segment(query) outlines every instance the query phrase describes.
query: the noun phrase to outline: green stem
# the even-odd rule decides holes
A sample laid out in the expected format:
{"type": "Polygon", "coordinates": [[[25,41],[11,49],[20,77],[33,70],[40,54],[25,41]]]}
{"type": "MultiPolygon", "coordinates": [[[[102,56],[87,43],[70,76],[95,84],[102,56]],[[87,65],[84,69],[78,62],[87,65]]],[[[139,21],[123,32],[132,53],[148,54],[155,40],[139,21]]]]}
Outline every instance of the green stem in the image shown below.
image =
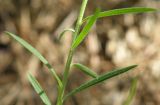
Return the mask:
{"type": "MultiPolygon", "coordinates": [[[[73,53],[74,52],[71,48],[68,55],[67,63],[66,63],[64,72],[63,77],[64,75],[62,82],[63,86],[62,90],[64,91],[67,83],[69,73],[70,67],[72,61],[73,53]]],[[[75,28],[74,39],[72,40],[76,39],[76,38],[78,35],[81,25],[83,17],[85,10],[88,0],[83,0],[82,5],[80,11],[80,13],[78,17],[77,23],[75,28]]]]}
{"type": "Polygon", "coordinates": [[[70,67],[72,61],[73,53],[75,51],[71,50],[70,49],[67,60],[65,67],[65,71],[64,71],[62,84],[63,84],[62,88],[59,88],[58,98],[57,105],[63,105],[63,98],[65,89],[67,82],[69,73],[70,67]]]}
{"type": "MultiPolygon", "coordinates": [[[[72,61],[74,50],[73,50],[70,48],[67,60],[64,71],[62,83],[63,85],[61,89],[60,89],[58,94],[59,94],[58,96],[58,100],[57,105],[63,105],[63,100],[64,94],[68,79],[70,67],[72,61]]],[[[82,23],[82,21],[84,14],[85,10],[88,0],[83,0],[82,3],[80,11],[76,25],[75,30],[73,41],[74,43],[74,41],[77,37],[82,23]]]]}
{"type": "Polygon", "coordinates": [[[82,23],[85,10],[88,0],[83,0],[82,4],[78,18],[75,29],[74,37],[73,39],[74,41],[77,37],[80,29],[80,27],[82,23]]]}
{"type": "Polygon", "coordinates": [[[60,86],[58,89],[58,96],[56,105],[62,105],[63,103],[61,102],[63,102],[60,96],[61,90],[60,86]]]}
{"type": "Polygon", "coordinates": [[[64,73],[63,76],[64,76],[63,79],[62,84],[63,84],[62,88],[59,88],[58,98],[57,103],[57,105],[63,105],[63,99],[66,83],[67,85],[67,81],[69,73],[70,67],[72,60],[73,54],[73,50],[70,50],[67,60],[64,73]]]}

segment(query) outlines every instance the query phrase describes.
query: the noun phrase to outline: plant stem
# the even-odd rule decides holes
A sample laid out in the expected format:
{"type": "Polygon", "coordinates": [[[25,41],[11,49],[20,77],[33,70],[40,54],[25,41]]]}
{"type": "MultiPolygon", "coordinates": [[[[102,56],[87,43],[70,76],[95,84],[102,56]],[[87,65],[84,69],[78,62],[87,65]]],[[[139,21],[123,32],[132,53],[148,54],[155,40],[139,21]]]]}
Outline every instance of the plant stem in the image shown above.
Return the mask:
{"type": "MultiPolygon", "coordinates": [[[[70,67],[72,61],[74,50],[71,49],[73,48],[70,48],[67,60],[64,71],[62,83],[63,85],[61,89],[60,88],[58,95],[59,93],[58,98],[57,105],[63,105],[63,98],[67,82],[68,82],[68,79],[70,67]]],[[[74,37],[72,42],[72,44],[78,35],[82,22],[82,21],[84,14],[85,10],[88,0],[83,0],[82,3],[80,11],[77,22],[75,28],[75,30],[74,37]]]]}
{"type": "Polygon", "coordinates": [[[85,10],[88,0],[83,0],[80,11],[76,25],[75,30],[73,41],[77,38],[80,28],[80,27],[82,23],[83,18],[85,10]]]}
{"type": "Polygon", "coordinates": [[[57,101],[57,105],[63,105],[63,98],[65,89],[67,82],[69,73],[70,67],[72,60],[73,54],[73,50],[70,50],[67,60],[64,73],[63,75],[64,77],[63,78],[63,82],[62,80],[63,87],[61,88],[59,88],[58,99],[57,101]]]}
{"type": "MultiPolygon", "coordinates": [[[[64,75],[62,82],[63,86],[62,90],[63,88],[63,92],[65,88],[67,83],[69,73],[70,67],[72,60],[74,50],[72,50],[71,47],[68,55],[68,58],[66,63],[64,72],[63,77],[64,75]]],[[[74,39],[72,40],[76,39],[76,38],[78,35],[82,21],[85,10],[88,0],[83,0],[82,5],[80,11],[80,13],[78,17],[77,23],[75,28],[74,39]]]]}

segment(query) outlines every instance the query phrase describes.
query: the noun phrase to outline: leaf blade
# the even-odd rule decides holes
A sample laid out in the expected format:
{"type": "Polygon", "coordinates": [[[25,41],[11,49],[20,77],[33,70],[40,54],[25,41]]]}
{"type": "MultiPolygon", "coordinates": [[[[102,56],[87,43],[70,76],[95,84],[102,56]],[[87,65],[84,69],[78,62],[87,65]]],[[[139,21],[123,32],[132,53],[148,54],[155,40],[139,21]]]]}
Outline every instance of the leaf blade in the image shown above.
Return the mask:
{"type": "Polygon", "coordinates": [[[112,10],[105,12],[100,13],[99,18],[107,16],[111,16],[124,14],[133,13],[141,13],[155,11],[155,9],[151,8],[137,7],[131,7],[133,8],[128,8],[118,9],[112,10]]]}
{"type": "Polygon", "coordinates": [[[19,37],[18,36],[6,31],[5,33],[13,38],[17,41],[28,50],[37,57],[45,64],[48,64],[48,62],[39,52],[39,51],[34,48],[28,43],[26,41],[19,37]]]}
{"type": "MultiPolygon", "coordinates": [[[[152,8],[138,7],[132,7],[130,8],[123,8],[110,10],[102,12],[100,12],[98,18],[104,18],[102,17],[112,16],[126,14],[136,13],[140,13],[149,12],[156,11],[156,9],[152,8]]],[[[90,16],[86,17],[83,21],[84,22],[90,18],[92,17],[90,16]]]]}
{"type": "Polygon", "coordinates": [[[79,92],[92,86],[104,81],[105,80],[106,80],[118,75],[128,71],[132,69],[133,68],[137,67],[137,65],[131,65],[133,66],[129,66],[124,68],[114,70],[108,73],[102,75],[95,79],[89,81],[81,85],[73,90],[68,94],[66,95],[64,99],[66,99],[66,98],[75,94],[79,92]]]}
{"type": "Polygon", "coordinates": [[[99,13],[100,11],[100,9],[97,9],[93,16],[90,18],[88,22],[85,26],[81,32],[75,40],[72,45],[71,48],[74,49],[77,47],[78,47],[78,46],[84,39],[87,35],[89,31],[93,25],[96,21],[99,13]]]}
{"type": "Polygon", "coordinates": [[[21,38],[16,35],[9,32],[5,31],[5,33],[14,39],[18,42],[24,47],[38,58],[39,58],[40,61],[47,66],[52,75],[54,76],[57,81],[60,87],[61,85],[62,87],[62,83],[60,79],[53,68],[49,63],[42,55],[38,50],[33,47],[27,42],[21,38]]]}
{"type": "Polygon", "coordinates": [[[83,65],[78,63],[75,63],[71,65],[79,69],[86,74],[94,78],[97,78],[98,77],[97,73],[87,67],[83,65]]]}
{"type": "Polygon", "coordinates": [[[31,84],[36,92],[40,97],[41,99],[45,104],[46,105],[51,105],[51,103],[48,97],[44,91],[41,86],[36,79],[37,78],[34,78],[30,73],[26,76],[28,76],[28,79],[31,84]]]}
{"type": "Polygon", "coordinates": [[[59,35],[58,39],[61,40],[61,39],[64,35],[65,33],[70,31],[70,32],[74,33],[76,31],[74,29],[70,28],[68,29],[64,29],[62,33],[59,35]]]}
{"type": "Polygon", "coordinates": [[[138,83],[138,78],[136,76],[132,81],[132,83],[130,89],[129,94],[127,98],[124,102],[123,105],[130,105],[133,99],[136,94],[137,87],[138,83]]]}

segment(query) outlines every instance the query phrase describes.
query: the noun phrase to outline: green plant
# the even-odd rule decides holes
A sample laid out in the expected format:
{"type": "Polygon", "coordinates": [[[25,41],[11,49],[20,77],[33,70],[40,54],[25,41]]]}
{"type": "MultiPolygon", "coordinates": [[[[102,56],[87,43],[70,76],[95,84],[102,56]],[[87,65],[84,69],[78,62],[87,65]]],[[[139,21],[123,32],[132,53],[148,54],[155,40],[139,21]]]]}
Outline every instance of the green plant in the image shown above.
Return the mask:
{"type": "Polygon", "coordinates": [[[136,91],[138,82],[138,77],[135,77],[132,81],[131,88],[130,86],[129,94],[125,101],[124,101],[123,105],[130,105],[131,101],[132,101],[134,96],[136,95],[136,91]]]}
{"type": "MultiPolygon", "coordinates": [[[[111,71],[112,72],[105,73],[101,75],[99,75],[87,67],[81,64],[76,63],[72,63],[72,58],[74,53],[76,49],[82,42],[85,38],[89,32],[93,25],[96,21],[97,19],[109,16],[124,14],[133,13],[138,13],[154,11],[156,10],[152,8],[136,7],[130,8],[126,8],[111,10],[103,12],[100,12],[100,8],[99,10],[98,8],[94,14],[83,19],[83,17],[88,0],[83,0],[82,3],[80,11],[75,28],[76,29],[67,29],[63,31],[59,38],[60,38],[64,35],[66,31],[69,31],[73,32],[73,38],[71,46],[69,52],[68,57],[66,62],[62,79],[58,76],[54,69],[44,57],[34,48],[28,43],[27,42],[16,35],[13,34],[9,32],[5,32],[5,33],[13,38],[17,41],[23,46],[40,59],[44,65],[45,64],[48,68],[50,72],[56,80],[58,85],[57,86],[58,92],[57,101],[57,105],[63,105],[64,101],[69,97],[77,93],[101,82],[106,80],[123,73],[136,67],[138,65],[134,65],[123,68],[116,69],[111,71]],[[65,90],[68,80],[69,72],[71,67],[73,67],[73,66],[79,69],[87,75],[88,75],[94,78],[93,79],[72,90],[70,93],[66,94],[65,95],[65,90]],[[80,29],[82,24],[85,24],[81,32],[80,29]]],[[[51,103],[49,99],[44,91],[38,82],[35,77],[33,77],[29,72],[28,74],[28,78],[30,82],[34,88],[41,98],[45,105],[51,105],[51,103]]]]}

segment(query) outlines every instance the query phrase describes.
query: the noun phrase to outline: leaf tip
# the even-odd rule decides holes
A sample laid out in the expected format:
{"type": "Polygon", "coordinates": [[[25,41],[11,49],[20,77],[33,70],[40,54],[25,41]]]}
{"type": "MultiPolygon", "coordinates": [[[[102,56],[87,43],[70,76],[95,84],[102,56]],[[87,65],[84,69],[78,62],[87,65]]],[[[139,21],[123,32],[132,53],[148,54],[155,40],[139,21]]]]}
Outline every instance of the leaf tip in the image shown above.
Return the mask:
{"type": "Polygon", "coordinates": [[[155,8],[150,8],[151,11],[157,11],[157,9],[155,8]]]}
{"type": "Polygon", "coordinates": [[[134,68],[138,66],[139,65],[132,65],[133,67],[134,68]]]}
{"type": "Polygon", "coordinates": [[[10,32],[6,31],[3,32],[6,34],[10,34],[10,32]]]}
{"type": "Polygon", "coordinates": [[[131,65],[133,66],[129,66],[130,69],[136,68],[138,65],[131,65]]]}

